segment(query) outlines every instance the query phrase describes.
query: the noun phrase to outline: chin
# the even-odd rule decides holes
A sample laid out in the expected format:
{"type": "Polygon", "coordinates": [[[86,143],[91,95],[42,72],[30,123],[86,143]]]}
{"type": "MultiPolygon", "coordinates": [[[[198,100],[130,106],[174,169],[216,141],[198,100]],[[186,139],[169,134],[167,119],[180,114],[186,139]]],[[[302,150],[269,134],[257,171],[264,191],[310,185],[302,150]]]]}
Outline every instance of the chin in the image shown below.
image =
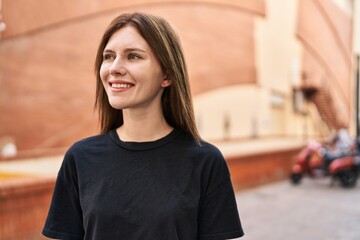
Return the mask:
{"type": "Polygon", "coordinates": [[[124,107],[124,105],[119,103],[109,102],[110,106],[115,109],[120,110],[121,110],[127,107],[124,107]]]}

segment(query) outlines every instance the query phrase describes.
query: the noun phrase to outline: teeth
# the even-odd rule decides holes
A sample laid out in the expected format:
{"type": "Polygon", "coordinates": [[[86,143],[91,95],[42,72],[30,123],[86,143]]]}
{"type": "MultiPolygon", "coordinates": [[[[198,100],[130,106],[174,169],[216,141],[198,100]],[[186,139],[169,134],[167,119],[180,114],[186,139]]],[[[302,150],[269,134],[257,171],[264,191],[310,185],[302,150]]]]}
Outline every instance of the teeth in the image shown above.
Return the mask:
{"type": "Polygon", "coordinates": [[[133,85],[129,84],[125,84],[113,83],[110,85],[114,88],[129,88],[133,85]]]}

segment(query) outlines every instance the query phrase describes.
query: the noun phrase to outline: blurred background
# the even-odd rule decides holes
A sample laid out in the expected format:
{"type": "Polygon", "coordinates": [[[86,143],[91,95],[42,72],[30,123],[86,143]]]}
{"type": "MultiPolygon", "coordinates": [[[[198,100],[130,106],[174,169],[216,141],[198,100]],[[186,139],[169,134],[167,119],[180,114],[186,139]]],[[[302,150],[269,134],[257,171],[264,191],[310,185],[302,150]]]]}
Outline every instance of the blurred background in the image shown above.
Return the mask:
{"type": "Polygon", "coordinates": [[[217,145],[224,154],[230,169],[235,190],[239,192],[287,179],[291,170],[292,159],[310,139],[325,140],[332,137],[340,129],[346,129],[354,139],[358,132],[358,100],[356,74],[358,70],[359,46],[359,0],[349,0],[145,0],[0,0],[0,225],[0,239],[38,239],[48,208],[57,171],[65,151],[74,141],[99,133],[98,118],[93,108],[95,92],[94,62],[98,43],[106,27],[115,16],[125,12],[142,11],[162,16],[173,25],[181,39],[189,72],[197,125],[203,138],[217,145]]]}

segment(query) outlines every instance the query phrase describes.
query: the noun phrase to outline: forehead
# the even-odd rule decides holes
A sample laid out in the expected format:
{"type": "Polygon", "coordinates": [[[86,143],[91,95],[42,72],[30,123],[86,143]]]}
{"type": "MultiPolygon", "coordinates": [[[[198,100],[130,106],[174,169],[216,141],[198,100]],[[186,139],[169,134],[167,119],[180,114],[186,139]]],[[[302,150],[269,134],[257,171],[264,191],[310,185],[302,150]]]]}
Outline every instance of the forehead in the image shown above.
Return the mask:
{"type": "Polygon", "coordinates": [[[136,28],[131,26],[126,26],[116,31],[110,38],[105,48],[141,48],[144,50],[150,50],[150,47],[146,41],[140,34],[136,28]]]}

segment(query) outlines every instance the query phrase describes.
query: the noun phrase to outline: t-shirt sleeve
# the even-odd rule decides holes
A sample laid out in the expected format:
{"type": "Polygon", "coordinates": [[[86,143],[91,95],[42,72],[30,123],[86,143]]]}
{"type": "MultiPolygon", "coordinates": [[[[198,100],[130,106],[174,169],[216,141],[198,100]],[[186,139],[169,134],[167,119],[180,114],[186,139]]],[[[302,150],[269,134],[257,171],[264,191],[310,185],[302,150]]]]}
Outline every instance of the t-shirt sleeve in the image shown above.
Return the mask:
{"type": "Polygon", "coordinates": [[[65,156],[57,178],[53,195],[48,215],[42,232],[44,236],[55,239],[70,240],[79,240],[83,239],[84,231],[83,229],[82,212],[79,199],[79,194],[75,162],[72,154],[68,151],[65,156]]]}
{"type": "Polygon", "coordinates": [[[206,187],[206,192],[202,198],[200,205],[199,220],[199,240],[222,240],[236,238],[240,237],[244,235],[240,220],[234,192],[232,185],[228,168],[224,159],[221,153],[217,153],[216,159],[213,163],[207,180],[208,184],[206,187]]]}

